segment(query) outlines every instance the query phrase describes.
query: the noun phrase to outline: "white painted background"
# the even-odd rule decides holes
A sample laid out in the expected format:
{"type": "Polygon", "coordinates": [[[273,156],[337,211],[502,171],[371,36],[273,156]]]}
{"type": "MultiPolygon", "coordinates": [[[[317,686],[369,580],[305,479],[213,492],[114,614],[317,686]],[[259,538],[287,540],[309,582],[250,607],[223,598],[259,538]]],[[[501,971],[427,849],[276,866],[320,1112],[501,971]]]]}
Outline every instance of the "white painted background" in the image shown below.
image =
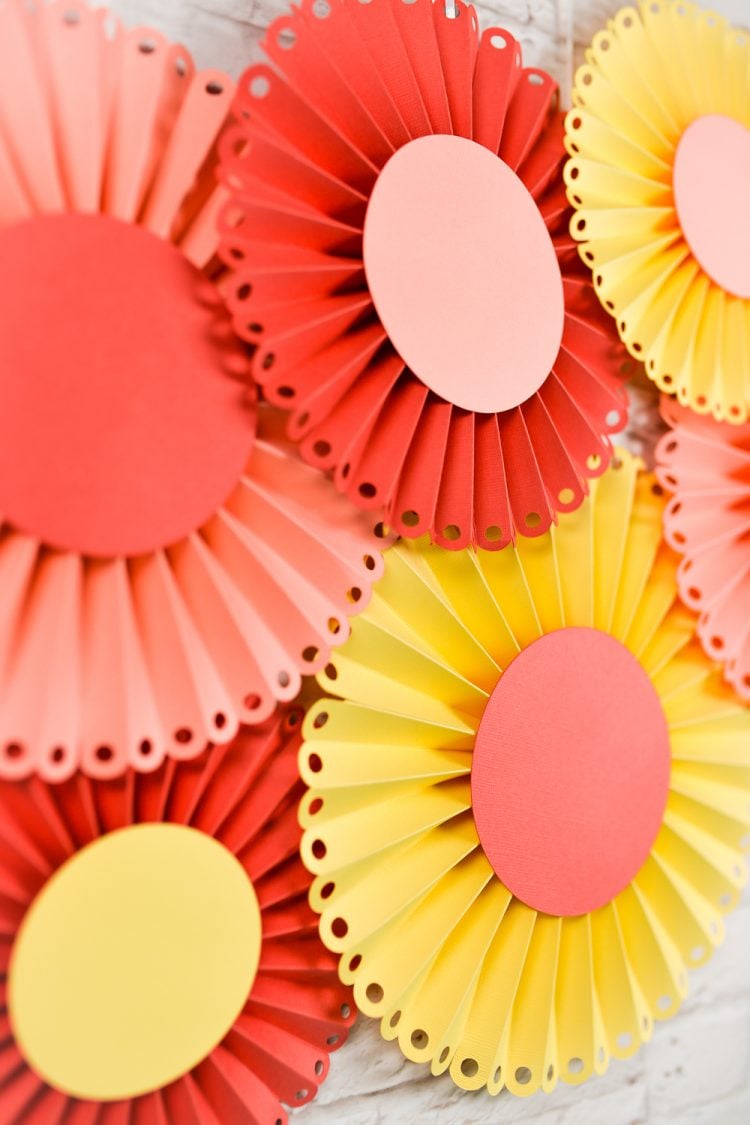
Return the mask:
{"type": "MultiPolygon", "coordinates": [[[[743,906],[728,921],[728,939],[710,964],[692,975],[692,992],[679,1016],[656,1028],[654,1040],[628,1063],[613,1061],[607,1075],[575,1088],[560,1084],[552,1095],[537,1094],[523,1101],[504,1093],[493,1099],[485,1093],[467,1094],[456,1089],[446,1075],[435,1080],[426,1069],[404,1060],[395,1044],[382,1042],[374,1024],[361,1018],[344,1050],[333,1056],[330,1077],[315,1102],[292,1116],[299,1125],[327,1125],[330,1121],[350,1125],[474,1125],[523,1122],[551,1125],[750,1125],[750,889],[743,906]]],[[[260,58],[258,44],[269,21],[286,9],[285,0],[110,0],[110,5],[129,25],[152,24],[191,50],[199,66],[222,68],[237,76],[247,64],[260,58]]],[[[482,26],[503,25],[522,41],[526,62],[549,68],[561,83],[564,98],[572,70],[589,38],[616,9],[619,0],[487,0],[477,5],[482,26]]],[[[750,24],[750,0],[716,0],[714,7],[740,23],[750,24]]],[[[633,417],[634,438],[641,444],[653,418],[641,408],[633,417]]]]}

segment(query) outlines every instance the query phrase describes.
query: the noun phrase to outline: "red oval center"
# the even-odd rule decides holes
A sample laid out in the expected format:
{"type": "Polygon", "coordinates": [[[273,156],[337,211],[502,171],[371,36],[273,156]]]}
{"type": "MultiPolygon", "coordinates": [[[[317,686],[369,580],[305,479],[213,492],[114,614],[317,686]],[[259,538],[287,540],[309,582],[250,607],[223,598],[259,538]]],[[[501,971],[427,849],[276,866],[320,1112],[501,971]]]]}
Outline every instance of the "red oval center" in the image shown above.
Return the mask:
{"type": "Polygon", "coordinates": [[[658,695],[642,666],[620,642],[597,629],[572,627],[546,634],[520,653],[503,674],[489,699],[477,734],[472,767],[472,802],[480,843],[497,876],[516,897],[534,909],[553,915],[576,916],[606,905],[630,883],[647,858],[662,823],[669,787],[671,756],[668,726],[658,695]]]}
{"type": "Polygon", "coordinates": [[[45,215],[0,231],[0,254],[4,278],[0,303],[0,513],[6,522],[52,546],[94,556],[137,555],[173,543],[203,524],[231,492],[245,466],[253,441],[254,411],[244,382],[236,377],[246,362],[231,336],[214,287],[175,246],[144,229],[103,215],[45,215]]]}

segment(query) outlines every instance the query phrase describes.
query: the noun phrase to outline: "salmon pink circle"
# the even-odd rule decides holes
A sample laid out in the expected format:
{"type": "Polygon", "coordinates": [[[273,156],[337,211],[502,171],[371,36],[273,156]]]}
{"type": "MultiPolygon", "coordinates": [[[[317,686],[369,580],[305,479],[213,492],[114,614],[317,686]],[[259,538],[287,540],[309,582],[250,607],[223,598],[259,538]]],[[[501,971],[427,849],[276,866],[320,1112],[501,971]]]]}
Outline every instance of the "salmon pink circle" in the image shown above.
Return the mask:
{"type": "Polygon", "coordinates": [[[739,297],[750,298],[750,222],[748,218],[748,185],[750,181],[750,130],[739,121],[721,114],[708,114],[696,118],[682,134],[676,152],[673,176],[675,203],[681,228],[693,254],[702,268],[717,285],[739,297]]]}
{"type": "Polygon", "coordinates": [[[377,312],[397,352],[415,375],[436,394],[460,408],[485,414],[512,409],[531,397],[547,379],[559,351],[563,331],[564,305],[561,275],[553,243],[538,207],[520,178],[497,155],[478,143],[457,136],[433,135],[410,141],[389,159],[375,184],[367,209],[364,232],[364,262],[368,286],[377,312]]]}
{"type": "Polygon", "coordinates": [[[646,672],[628,649],[613,637],[592,627],[568,627],[546,634],[522,651],[505,670],[491,695],[477,733],[471,776],[473,812],[481,846],[499,879],[520,900],[539,912],[562,916],[579,916],[607,904],[631,882],[648,856],[661,826],[669,790],[671,755],[667,722],[658,696],[646,672]]]}
{"type": "Polygon", "coordinates": [[[0,512],[7,523],[51,546],[97,557],[140,554],[171,544],[203,524],[230,494],[245,467],[254,438],[254,411],[241,374],[245,360],[232,339],[214,287],[177,247],[142,228],[100,214],[44,215],[0,230],[0,257],[5,278],[0,305],[0,512]]]}

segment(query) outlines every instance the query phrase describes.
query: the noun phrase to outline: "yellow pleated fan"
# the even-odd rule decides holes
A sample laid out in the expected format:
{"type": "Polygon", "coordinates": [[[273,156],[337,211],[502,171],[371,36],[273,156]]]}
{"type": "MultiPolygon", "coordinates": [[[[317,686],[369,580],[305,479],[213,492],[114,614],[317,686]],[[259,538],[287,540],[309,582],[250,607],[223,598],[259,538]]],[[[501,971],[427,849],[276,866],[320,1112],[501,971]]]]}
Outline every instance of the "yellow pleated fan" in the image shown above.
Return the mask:
{"type": "Polygon", "coordinates": [[[569,200],[578,211],[570,224],[603,305],[616,318],[621,338],[664,392],[676,394],[681,404],[737,424],[750,417],[750,231],[747,190],[750,173],[750,34],[732,27],[724,18],[687,0],[645,0],[622,10],[593,39],[575,79],[573,106],[566,119],[566,144],[571,157],[564,172],[569,200]]]}
{"type": "Polygon", "coordinates": [[[702,964],[723,937],[723,916],[736,905],[746,874],[743,852],[750,843],[750,711],[740,706],[695,641],[693,620],[676,600],[675,559],[660,537],[663,502],[657,484],[624,452],[578,512],[563,516],[551,533],[500,552],[449,552],[405,542],[387,552],[385,573],[369,606],[319,679],[334,696],[314,704],[306,721],[300,768],[310,790],[302,800],[303,859],[315,876],[310,895],[325,944],[340,956],[339,971],[365,1014],[380,1018],[382,1034],[414,1061],[429,1063],[434,1075],[448,1070],[459,1087],[526,1094],[605,1071],[612,1056],[627,1057],[652,1035],[653,1021],[675,1014],[688,990],[687,968],[702,964]]]}

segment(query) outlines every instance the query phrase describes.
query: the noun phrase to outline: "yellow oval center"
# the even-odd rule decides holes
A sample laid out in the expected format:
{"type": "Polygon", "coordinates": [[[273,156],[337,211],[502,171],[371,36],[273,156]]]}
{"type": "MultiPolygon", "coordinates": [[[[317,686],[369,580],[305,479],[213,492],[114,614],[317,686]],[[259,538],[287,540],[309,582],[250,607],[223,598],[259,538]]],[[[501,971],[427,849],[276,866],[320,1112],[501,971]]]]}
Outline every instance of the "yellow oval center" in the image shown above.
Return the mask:
{"type": "Polygon", "coordinates": [[[203,1060],[228,1032],[244,1005],[256,975],[261,945],[261,916],[253,886],[237,859],[218,841],[194,829],[169,823],[132,826],[102,837],[75,854],[44,886],[25,916],[14,945],[9,974],[9,1012],[18,1046],[33,1069],[52,1086],[75,1097],[104,1101],[134,1097],[169,1084],[203,1060]]]}

